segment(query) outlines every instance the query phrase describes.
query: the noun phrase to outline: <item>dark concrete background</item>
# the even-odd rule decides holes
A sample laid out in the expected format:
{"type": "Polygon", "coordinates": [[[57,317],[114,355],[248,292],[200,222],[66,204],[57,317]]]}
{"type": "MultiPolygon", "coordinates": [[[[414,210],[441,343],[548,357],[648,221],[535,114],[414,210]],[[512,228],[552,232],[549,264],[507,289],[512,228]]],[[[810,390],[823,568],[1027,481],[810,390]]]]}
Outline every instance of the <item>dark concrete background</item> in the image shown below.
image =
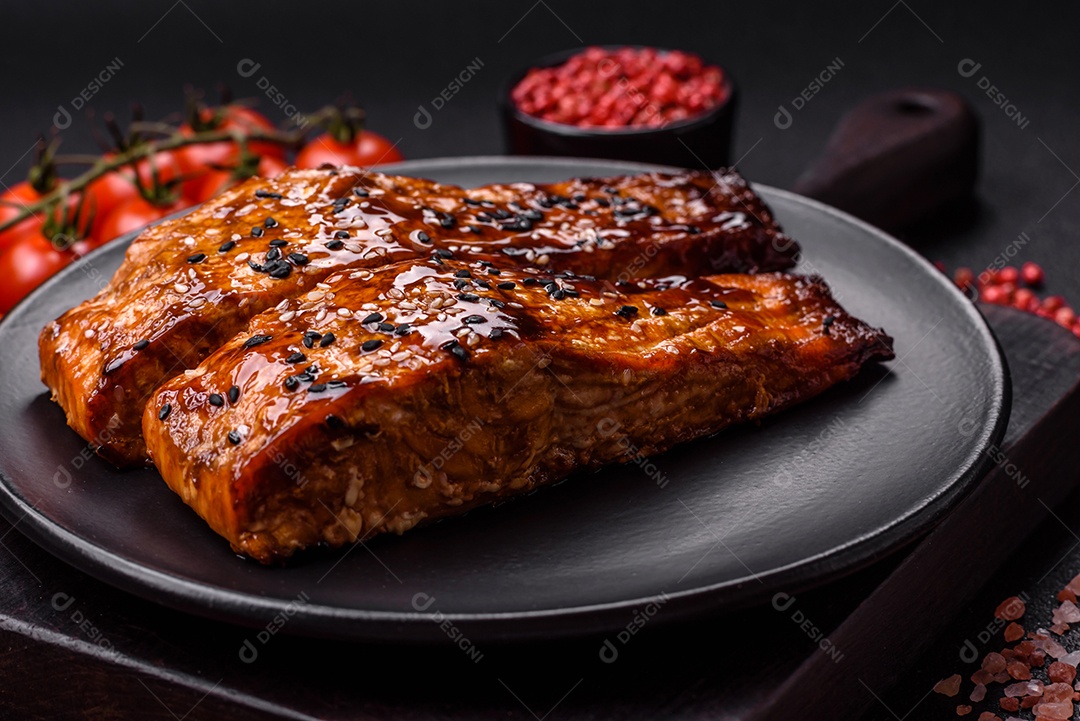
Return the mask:
{"type": "MultiPolygon", "coordinates": [[[[159,1],[128,4],[114,1],[93,3],[22,3],[5,6],[0,61],[7,83],[0,115],[0,181],[10,186],[24,173],[35,134],[49,130],[59,106],[67,106],[112,61],[123,65],[89,103],[99,112],[112,109],[123,115],[132,99],[142,101],[152,118],[179,111],[185,83],[209,89],[226,81],[238,97],[261,97],[260,108],[276,121],[286,119],[255,85],[263,75],[297,108],[311,111],[348,90],[369,109],[370,127],[397,141],[407,158],[500,153],[504,150],[494,98],[508,76],[542,54],[583,44],[638,43],[690,49],[730,69],[743,93],[734,155],[752,180],[787,188],[819,152],[840,114],[870,92],[911,85],[939,86],[965,93],[981,115],[985,137],[977,214],[921,229],[907,238],[930,258],[985,268],[1023,231],[1032,239],[1013,260],[1034,260],[1047,266],[1050,289],[1080,301],[1079,252],[1074,238],[1080,223],[1080,142],[1075,131],[1080,114],[1080,95],[1075,91],[1080,47],[1074,37],[1080,14],[1077,5],[874,0],[866,3],[722,2],[657,3],[541,1],[428,3],[159,1]],[[479,58],[484,66],[422,131],[412,124],[418,105],[429,103],[470,61],[479,58]],[[773,122],[774,114],[837,57],[844,67],[781,131],[773,122]],[[998,88],[1028,121],[1022,129],[976,85],[983,75],[998,88]],[[262,64],[255,76],[242,78],[236,67],[245,57],[262,64]],[[983,65],[974,77],[963,78],[956,68],[967,57],[983,65]]],[[[94,149],[86,115],[77,111],[63,135],[66,151],[94,149]]]]}

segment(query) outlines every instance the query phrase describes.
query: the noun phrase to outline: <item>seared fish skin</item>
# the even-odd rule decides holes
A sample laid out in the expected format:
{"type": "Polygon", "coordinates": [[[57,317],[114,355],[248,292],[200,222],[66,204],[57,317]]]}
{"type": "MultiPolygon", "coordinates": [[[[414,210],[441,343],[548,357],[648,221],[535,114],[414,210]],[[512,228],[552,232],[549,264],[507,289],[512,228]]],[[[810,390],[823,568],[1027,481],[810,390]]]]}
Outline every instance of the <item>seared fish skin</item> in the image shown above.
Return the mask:
{"type": "Polygon", "coordinates": [[[401,533],[416,525],[520,494],[562,478],[574,470],[628,460],[628,454],[652,454],[797,403],[855,375],[865,363],[893,358],[891,338],[844,312],[820,279],[775,273],[644,280],[615,286],[570,275],[501,268],[470,260],[405,261],[378,270],[336,274],[310,292],[254,317],[246,329],[190,370],[163,385],[147,406],[142,423],[150,454],[168,485],[239,552],[269,564],[314,545],[340,546],[384,532],[401,533]]]}
{"type": "Polygon", "coordinates": [[[781,232],[767,208],[734,171],[713,174],[693,172],[573,180],[547,185],[516,183],[467,190],[430,181],[345,169],[291,170],[274,180],[254,179],[180,218],[152,226],[136,239],[113,279],[98,295],[61,316],[41,332],[39,346],[43,380],[66,413],[69,425],[97,447],[101,455],[120,466],[145,462],[146,452],[139,425],[146,399],[162,382],[196,365],[243,328],[250,318],[285,299],[303,294],[332,273],[460,250],[474,257],[490,257],[504,264],[568,270],[612,280],[665,275],[784,269],[791,266],[798,247],[781,232]]]}

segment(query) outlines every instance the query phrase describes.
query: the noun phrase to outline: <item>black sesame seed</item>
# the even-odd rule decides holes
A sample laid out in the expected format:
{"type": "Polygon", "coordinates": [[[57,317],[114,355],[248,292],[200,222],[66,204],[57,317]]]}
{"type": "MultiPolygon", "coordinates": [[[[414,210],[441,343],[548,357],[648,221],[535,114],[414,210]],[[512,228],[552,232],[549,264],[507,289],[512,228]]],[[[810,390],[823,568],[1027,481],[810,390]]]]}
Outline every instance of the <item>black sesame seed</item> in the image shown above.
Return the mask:
{"type": "Polygon", "coordinates": [[[830,328],[836,320],[834,316],[830,315],[823,318],[823,334],[828,335],[830,328]]]}
{"type": "Polygon", "coordinates": [[[470,271],[466,269],[463,269],[455,272],[455,277],[460,278],[472,278],[472,275],[470,271]]]}
{"type": "Polygon", "coordinates": [[[500,328],[494,328],[489,334],[489,339],[496,340],[500,338],[504,335],[504,329],[500,328]]]}
{"type": "Polygon", "coordinates": [[[261,189],[255,191],[255,197],[261,198],[282,199],[283,197],[281,194],[261,189]]]}
{"type": "Polygon", "coordinates": [[[574,288],[567,287],[563,289],[563,291],[567,297],[575,298],[580,297],[580,293],[574,288]]]}
{"type": "Polygon", "coordinates": [[[369,193],[366,189],[357,187],[359,188],[354,188],[353,193],[358,197],[364,198],[369,197],[369,193]]]}
{"type": "Polygon", "coordinates": [[[319,344],[320,348],[324,348],[330,345],[335,342],[336,336],[331,332],[324,335],[321,340],[319,344]]]}
{"type": "Polygon", "coordinates": [[[687,233],[694,235],[699,234],[701,231],[699,227],[692,225],[688,225],[686,228],[687,233]]]}
{"type": "Polygon", "coordinates": [[[653,316],[663,316],[667,314],[667,311],[661,307],[655,306],[650,309],[653,316]]]}
{"type": "Polygon", "coordinates": [[[597,198],[595,201],[596,204],[601,207],[606,208],[610,207],[610,203],[607,199],[603,198],[597,198]]]}
{"type": "Polygon", "coordinates": [[[288,259],[298,266],[303,266],[309,263],[311,261],[307,255],[300,253],[294,252],[287,255],[288,259]]]}
{"type": "Polygon", "coordinates": [[[473,233],[478,234],[482,232],[482,228],[478,226],[469,224],[471,225],[467,225],[468,230],[473,233]]]}
{"type": "Polygon", "coordinates": [[[440,346],[440,348],[449,352],[460,360],[464,361],[468,359],[469,355],[465,348],[461,346],[457,340],[450,340],[440,346]]]}
{"type": "Polygon", "coordinates": [[[726,303],[718,300],[714,300],[710,302],[712,306],[719,309],[727,309],[728,307],[726,303]]]}
{"type": "Polygon", "coordinates": [[[475,315],[470,315],[464,318],[463,321],[466,324],[480,324],[487,323],[487,319],[483,316],[474,314],[475,315]]]}
{"type": "Polygon", "coordinates": [[[277,279],[283,279],[287,277],[291,274],[291,266],[282,261],[278,261],[273,268],[269,270],[270,276],[277,279]]]}
{"type": "Polygon", "coordinates": [[[327,384],[323,383],[316,383],[309,386],[308,390],[313,393],[317,393],[324,392],[327,388],[327,384]]]}
{"type": "Polygon", "coordinates": [[[630,305],[623,305],[616,311],[616,315],[628,318],[633,316],[638,313],[638,308],[634,306],[630,305]]]}
{"type": "Polygon", "coordinates": [[[197,253],[187,258],[187,262],[192,264],[196,264],[201,262],[206,259],[207,256],[203,253],[197,253]]]}
{"type": "Polygon", "coordinates": [[[454,287],[458,290],[463,290],[470,285],[469,281],[464,279],[456,279],[453,283],[454,287]]]}
{"type": "Polygon", "coordinates": [[[280,260],[282,256],[282,253],[279,247],[271,247],[267,253],[265,259],[268,261],[273,261],[280,260]]]}
{"type": "Polygon", "coordinates": [[[311,349],[314,347],[314,342],[318,339],[310,336],[305,336],[302,342],[306,348],[311,349]]]}
{"type": "Polygon", "coordinates": [[[296,390],[299,385],[300,381],[296,376],[290,376],[285,379],[284,384],[287,390],[293,391],[296,390]]]}
{"type": "Polygon", "coordinates": [[[543,213],[536,209],[527,209],[522,212],[521,216],[528,220],[533,221],[539,221],[543,219],[543,213]]]}
{"type": "Polygon", "coordinates": [[[257,346],[267,342],[273,339],[271,335],[256,334],[247,340],[243,345],[244,348],[249,348],[257,346]]]}
{"type": "Polygon", "coordinates": [[[269,229],[278,227],[279,223],[272,217],[269,217],[264,220],[263,226],[269,229]]]}
{"type": "Polygon", "coordinates": [[[371,313],[363,319],[362,324],[376,323],[383,320],[384,316],[378,312],[371,313]]]}
{"type": "Polygon", "coordinates": [[[457,299],[467,302],[476,302],[479,300],[479,296],[475,294],[469,293],[461,293],[457,295],[457,299]]]}
{"type": "Polygon", "coordinates": [[[223,253],[227,252],[236,246],[236,242],[232,240],[228,240],[218,247],[218,252],[223,253]]]}
{"type": "Polygon", "coordinates": [[[524,286],[531,286],[539,284],[538,278],[530,277],[526,277],[523,281],[524,286]]]}
{"type": "Polygon", "coordinates": [[[416,235],[416,239],[421,243],[428,244],[432,242],[431,238],[428,234],[423,231],[417,231],[416,235]]]}
{"type": "Polygon", "coordinates": [[[262,228],[256,226],[252,228],[250,233],[252,237],[259,238],[263,236],[264,232],[262,228]]]}
{"type": "Polygon", "coordinates": [[[294,352],[286,358],[286,362],[293,364],[302,362],[306,360],[306,355],[301,352],[294,352]]]}
{"type": "Polygon", "coordinates": [[[171,404],[165,403],[160,409],[158,415],[159,420],[163,421],[167,419],[171,412],[171,404]]]}
{"type": "Polygon", "coordinates": [[[483,289],[490,290],[491,286],[489,282],[484,280],[480,279],[475,281],[475,284],[479,287],[483,289]]]}
{"type": "Polygon", "coordinates": [[[228,396],[229,402],[234,404],[238,401],[240,394],[240,389],[237,385],[232,385],[228,391],[228,396]]]}
{"type": "Polygon", "coordinates": [[[149,339],[144,339],[137,341],[133,346],[133,350],[140,351],[148,347],[149,343],[149,339]]]}
{"type": "Polygon", "coordinates": [[[234,445],[238,445],[242,440],[240,435],[236,430],[229,432],[227,436],[230,443],[234,445]]]}
{"type": "Polygon", "coordinates": [[[339,230],[335,232],[334,237],[338,239],[348,239],[349,235],[348,231],[344,230],[339,230]]]}
{"type": "Polygon", "coordinates": [[[394,331],[395,335],[402,336],[408,335],[413,330],[409,324],[402,324],[397,326],[394,331]]]}
{"type": "Polygon", "coordinates": [[[491,215],[500,220],[504,220],[512,218],[512,214],[507,211],[503,209],[497,209],[492,211],[491,215]]]}
{"type": "Polygon", "coordinates": [[[334,430],[343,430],[345,427],[345,423],[338,417],[332,414],[328,414],[325,419],[327,426],[334,430]]]}
{"type": "Polygon", "coordinates": [[[305,372],[296,375],[295,377],[298,382],[312,382],[315,378],[313,374],[305,371],[305,372]]]}
{"type": "Polygon", "coordinates": [[[481,211],[476,214],[476,219],[483,222],[487,222],[493,220],[493,216],[485,212],[481,211]]]}
{"type": "Polygon", "coordinates": [[[325,247],[331,250],[337,250],[341,249],[344,245],[343,241],[339,240],[331,240],[325,243],[325,247]]]}
{"type": "Polygon", "coordinates": [[[224,405],[224,400],[223,396],[217,393],[213,393],[208,396],[208,401],[211,405],[216,407],[220,407],[224,405]]]}
{"type": "Polygon", "coordinates": [[[453,253],[446,249],[439,249],[434,252],[434,256],[445,259],[449,259],[453,258],[453,253]]]}
{"type": "Polygon", "coordinates": [[[377,329],[384,332],[391,332],[396,329],[393,324],[386,322],[382,322],[377,325],[377,329]]]}
{"type": "Polygon", "coordinates": [[[443,214],[440,218],[440,225],[445,229],[450,229],[456,226],[456,220],[454,217],[447,214],[443,214]]]}
{"type": "Polygon", "coordinates": [[[288,241],[281,239],[276,239],[269,241],[268,245],[272,247],[283,247],[288,245],[288,241]]]}
{"type": "Polygon", "coordinates": [[[248,263],[249,267],[256,272],[265,272],[264,266],[260,264],[253,260],[249,260],[248,263]]]}
{"type": "Polygon", "coordinates": [[[468,197],[464,197],[463,201],[466,205],[475,206],[480,206],[480,201],[468,197]]]}
{"type": "Polygon", "coordinates": [[[373,339],[364,342],[361,346],[362,351],[366,352],[370,352],[378,349],[383,345],[383,341],[379,339],[373,339]]]}
{"type": "Polygon", "coordinates": [[[502,290],[511,290],[515,288],[516,284],[512,281],[506,281],[498,284],[497,287],[502,290]]]}
{"type": "Polygon", "coordinates": [[[494,298],[488,299],[488,303],[492,306],[500,309],[505,308],[506,304],[502,301],[498,299],[494,298]]]}
{"type": "Polygon", "coordinates": [[[490,275],[496,276],[501,275],[501,271],[497,268],[492,267],[488,267],[486,272],[490,275]]]}
{"type": "Polygon", "coordinates": [[[565,298],[567,294],[564,289],[558,289],[550,294],[550,297],[555,300],[561,300],[565,298]]]}

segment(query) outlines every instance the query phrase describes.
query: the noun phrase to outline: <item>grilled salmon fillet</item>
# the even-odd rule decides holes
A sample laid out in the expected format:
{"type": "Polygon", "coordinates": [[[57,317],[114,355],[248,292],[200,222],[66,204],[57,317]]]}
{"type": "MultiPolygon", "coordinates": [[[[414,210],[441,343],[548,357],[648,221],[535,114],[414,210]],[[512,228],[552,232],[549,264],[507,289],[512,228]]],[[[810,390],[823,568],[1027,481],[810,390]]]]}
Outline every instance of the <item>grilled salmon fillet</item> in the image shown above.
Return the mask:
{"type": "Polygon", "coordinates": [[[566,273],[500,268],[483,261],[436,258],[336,274],[309,292],[253,317],[245,329],[196,366],[164,384],[145,408],[143,430],[151,457],[169,486],[238,551],[267,564],[314,545],[337,546],[452,515],[554,482],[573,471],[652,454],[802,401],[855,374],[866,362],[892,358],[891,338],[844,312],[820,279],[775,273],[656,279],[612,285],[566,273]]]}
{"type": "Polygon", "coordinates": [[[572,180],[546,185],[519,183],[465,189],[430,181],[344,169],[292,170],[273,180],[253,179],[185,216],[150,227],[135,240],[115,276],[98,295],[69,311],[42,330],[39,345],[43,380],[66,413],[69,425],[118,466],[141,463],[147,456],[139,425],[146,399],[162,382],[196,365],[237,333],[256,314],[306,292],[333,273],[426,257],[434,252],[495,259],[502,265],[538,266],[615,280],[674,274],[691,275],[727,271],[775,270],[790,267],[798,247],[781,232],[765,205],[733,170],[715,174],[692,172],[572,180]]]}

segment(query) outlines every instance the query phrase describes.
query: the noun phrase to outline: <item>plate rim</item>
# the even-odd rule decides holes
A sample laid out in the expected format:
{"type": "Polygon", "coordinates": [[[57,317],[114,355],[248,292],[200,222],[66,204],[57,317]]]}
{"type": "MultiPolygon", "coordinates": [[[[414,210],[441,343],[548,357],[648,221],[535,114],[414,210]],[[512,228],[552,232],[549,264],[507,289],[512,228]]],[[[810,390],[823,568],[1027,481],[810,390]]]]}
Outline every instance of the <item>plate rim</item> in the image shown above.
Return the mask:
{"type": "MultiPolygon", "coordinates": [[[[946,487],[890,523],[827,550],[760,574],[672,592],[570,607],[482,613],[397,611],[351,609],[311,603],[289,620],[288,633],[315,637],[358,640],[421,642],[444,639],[434,620],[450,619],[477,641],[519,640],[587,635],[622,628],[625,611],[664,601],[663,622],[671,622],[711,610],[724,613],[754,604],[755,594],[748,581],[764,578],[770,586],[784,585],[792,593],[829,582],[856,571],[914,541],[944,517],[972,488],[992,461],[985,449],[1003,439],[1011,409],[1011,386],[1008,367],[997,338],[975,304],[943,276],[941,283],[962,306],[992,362],[990,412],[996,412],[991,422],[983,426],[976,447],[946,487]],[[331,633],[319,624],[328,620],[349,621],[350,627],[331,633]],[[508,621],[520,624],[509,630],[508,621]]],[[[0,513],[20,532],[74,569],[136,596],[190,614],[257,628],[287,605],[286,601],[204,584],[139,564],[72,532],[37,510],[0,468],[0,513]]],[[[529,165],[569,169],[592,163],[625,167],[627,172],[681,172],[686,168],[604,159],[519,156],[462,156],[412,160],[379,167],[379,171],[422,174],[451,168],[529,165]]],[[[815,200],[765,184],[751,183],[754,189],[809,208],[873,236],[930,271],[937,272],[927,259],[885,232],[845,212],[815,200]]],[[[142,230],[137,230],[108,242],[72,264],[30,294],[0,322],[0,328],[65,278],[80,263],[87,263],[117,245],[130,243],[142,230]]],[[[191,212],[189,208],[168,218],[191,212]]]]}

